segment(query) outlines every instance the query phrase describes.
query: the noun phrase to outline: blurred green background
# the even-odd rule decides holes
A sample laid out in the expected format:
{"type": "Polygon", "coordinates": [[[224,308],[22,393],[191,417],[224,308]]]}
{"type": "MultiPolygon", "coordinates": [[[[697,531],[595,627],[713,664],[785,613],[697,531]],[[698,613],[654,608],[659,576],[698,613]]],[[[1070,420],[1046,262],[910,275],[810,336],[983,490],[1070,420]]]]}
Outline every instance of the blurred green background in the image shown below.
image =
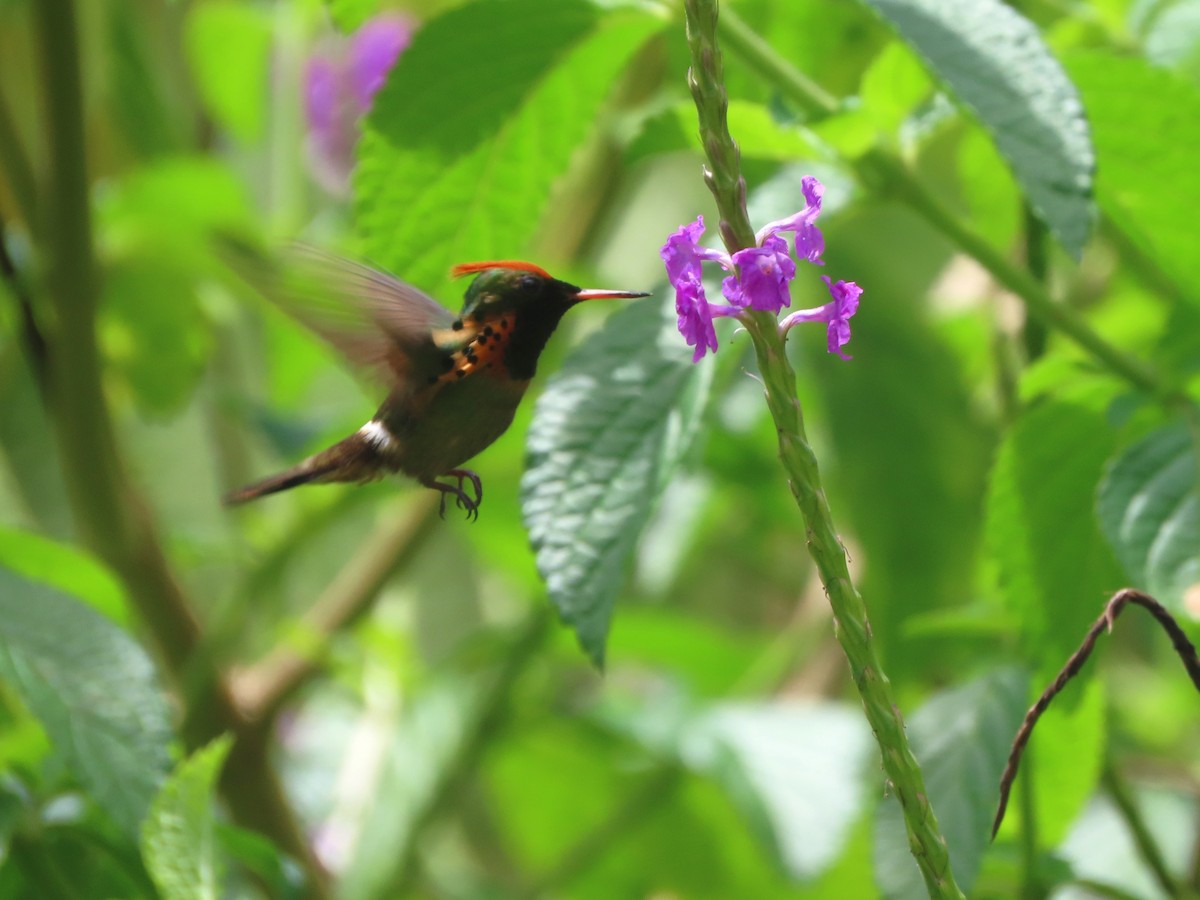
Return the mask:
{"type": "MultiPolygon", "coordinates": [[[[231,512],[220,496],[328,445],[369,419],[383,394],[353,377],[325,345],[229,275],[213,251],[213,235],[232,232],[269,245],[296,238],[383,266],[458,308],[452,262],[525,257],[578,284],[652,291],[669,306],[657,249],[679,224],[717,215],[702,179],[681,8],[671,3],[329,0],[0,0],[0,568],[0,897],[269,896],[426,897],[909,897],[923,893],[783,477],[747,337],[723,329],[721,354],[704,362],[703,423],[609,573],[617,593],[602,673],[555,619],[523,521],[520,489],[534,402],[476,463],[488,500],[474,524],[406,481],[300,489],[231,512]],[[400,56],[366,120],[353,100],[354,32],[384,15],[400,56]],[[176,763],[226,730],[235,734],[220,812],[210,796],[218,756],[196,757],[153,796],[176,763]],[[335,70],[324,134],[306,104],[314,57],[335,70]],[[331,875],[324,887],[304,882],[317,860],[331,875]]],[[[1019,261],[1108,341],[1158,366],[1186,391],[1196,371],[1200,4],[1186,1],[1015,2],[1079,87],[1097,155],[1097,228],[1077,265],[1022,206],[1022,191],[985,129],[960,109],[867,5],[799,0],[743,0],[727,6],[785,62],[843,101],[835,114],[813,120],[744,53],[726,51],[731,130],[740,143],[755,226],[801,207],[800,174],[825,181],[826,273],[865,287],[847,363],[827,354],[822,333],[798,329],[791,344],[807,421],[841,533],[964,888],[971,897],[1193,896],[1200,887],[1197,699],[1163,635],[1131,613],[1038,729],[1004,830],[988,844],[998,776],[1022,713],[1122,585],[1157,590],[1194,636],[1200,552],[1192,439],[1180,431],[1171,563],[1145,561],[1097,516],[1097,485],[1140,440],[1190,416],[1131,389],[1042,322],[885,184],[855,180],[853,162],[884,147],[1002,255],[1019,261]]],[[[597,304],[568,316],[546,351],[532,392],[555,391],[554,372],[612,311],[597,304]]],[[[821,304],[818,272],[805,267],[793,287],[795,307],[821,304]]]]}

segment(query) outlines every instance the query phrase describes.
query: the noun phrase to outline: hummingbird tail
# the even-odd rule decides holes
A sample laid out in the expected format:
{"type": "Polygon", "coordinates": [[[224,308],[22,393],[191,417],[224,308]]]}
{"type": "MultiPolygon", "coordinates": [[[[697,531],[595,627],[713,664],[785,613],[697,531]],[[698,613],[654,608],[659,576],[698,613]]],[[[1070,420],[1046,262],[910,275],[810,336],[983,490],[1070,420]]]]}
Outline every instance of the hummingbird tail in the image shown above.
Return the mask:
{"type": "Polygon", "coordinates": [[[226,495],[223,499],[224,506],[238,505],[268,495],[276,493],[319,480],[328,475],[337,465],[332,463],[323,468],[312,467],[309,460],[292,468],[241,488],[226,495]]]}
{"type": "Polygon", "coordinates": [[[289,469],[234,491],[224,497],[223,501],[226,506],[238,505],[265,496],[310,483],[349,482],[367,482],[384,474],[385,466],[378,453],[377,447],[360,431],[289,469]]]}

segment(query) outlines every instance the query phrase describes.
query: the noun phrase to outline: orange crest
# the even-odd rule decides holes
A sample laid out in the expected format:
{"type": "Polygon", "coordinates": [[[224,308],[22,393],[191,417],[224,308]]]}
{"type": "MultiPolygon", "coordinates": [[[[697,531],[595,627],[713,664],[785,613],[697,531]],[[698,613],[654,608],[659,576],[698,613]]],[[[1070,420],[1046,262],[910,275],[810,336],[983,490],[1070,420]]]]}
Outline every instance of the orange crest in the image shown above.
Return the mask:
{"type": "Polygon", "coordinates": [[[548,279],[553,278],[545,270],[534,264],[517,260],[494,261],[463,263],[455,265],[451,268],[450,273],[452,277],[460,277],[481,272],[490,269],[500,268],[526,271],[548,279]]]}

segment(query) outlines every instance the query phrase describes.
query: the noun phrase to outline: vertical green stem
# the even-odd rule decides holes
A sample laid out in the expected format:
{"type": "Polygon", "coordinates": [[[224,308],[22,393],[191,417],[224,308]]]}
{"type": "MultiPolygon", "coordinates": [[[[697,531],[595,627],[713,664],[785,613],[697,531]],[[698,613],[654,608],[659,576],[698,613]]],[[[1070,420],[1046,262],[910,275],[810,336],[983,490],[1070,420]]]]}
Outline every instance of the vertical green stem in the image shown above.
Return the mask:
{"type": "Polygon", "coordinates": [[[323,874],[289,808],[276,775],[269,763],[266,745],[237,710],[219,673],[198,654],[200,630],[181,588],[167,562],[154,521],[124,468],[102,385],[102,368],[95,327],[100,288],[93,247],[76,8],[73,0],[39,0],[33,5],[41,52],[46,99],[49,155],[43,215],[47,269],[47,372],[49,403],[71,506],[80,535],[119,575],[164,664],[179,685],[194,679],[203,689],[192,695],[183,732],[190,747],[200,746],[229,728],[239,735],[224,771],[222,788],[238,823],[262,831],[306,866],[313,895],[325,893],[323,874]]]}
{"type": "MultiPolygon", "coordinates": [[[[807,546],[816,565],[834,615],[836,635],[850,663],[851,673],[881,752],[883,767],[901,803],[911,848],[932,898],[959,898],[963,896],[953,879],[947,847],[929,802],[920,767],[910,749],[903,723],[874,646],[865,604],[850,579],[845,551],[839,540],[822,487],[816,458],[806,440],[794,373],[784,353],[784,340],[772,315],[750,309],[739,317],[753,340],[768,405],[776,426],[781,460],[806,525],[807,546]]],[[[716,38],[718,11],[717,0],[686,0],[688,39],[693,63],[689,78],[699,117],[701,135],[710,166],[705,175],[721,215],[721,230],[731,253],[756,242],[745,208],[745,183],[740,173],[738,150],[728,131],[721,54],[716,38]]]]}
{"type": "Polygon", "coordinates": [[[37,196],[33,169],[26,154],[2,91],[0,91],[0,167],[5,173],[19,212],[25,221],[26,227],[31,233],[36,233],[37,207],[37,196]]]}
{"type": "Polygon", "coordinates": [[[1102,773],[1102,782],[1116,805],[1128,829],[1139,854],[1156,879],[1160,887],[1168,897],[1183,898],[1186,894],[1170,871],[1155,839],[1151,833],[1131,791],[1114,767],[1111,759],[1106,759],[1102,773]]]}

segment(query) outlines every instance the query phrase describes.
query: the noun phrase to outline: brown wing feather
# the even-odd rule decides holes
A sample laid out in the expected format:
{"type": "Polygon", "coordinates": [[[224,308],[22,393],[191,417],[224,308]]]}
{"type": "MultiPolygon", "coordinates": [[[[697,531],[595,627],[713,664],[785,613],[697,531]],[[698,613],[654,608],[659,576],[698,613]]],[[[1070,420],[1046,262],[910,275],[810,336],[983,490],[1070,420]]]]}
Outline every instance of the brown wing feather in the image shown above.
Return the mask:
{"type": "Polygon", "coordinates": [[[240,247],[222,247],[222,253],[231,266],[262,294],[333,346],[353,367],[364,370],[385,384],[441,371],[442,352],[432,343],[431,331],[448,327],[454,316],[426,294],[387,273],[307,245],[294,244],[274,260],[240,247]]]}

